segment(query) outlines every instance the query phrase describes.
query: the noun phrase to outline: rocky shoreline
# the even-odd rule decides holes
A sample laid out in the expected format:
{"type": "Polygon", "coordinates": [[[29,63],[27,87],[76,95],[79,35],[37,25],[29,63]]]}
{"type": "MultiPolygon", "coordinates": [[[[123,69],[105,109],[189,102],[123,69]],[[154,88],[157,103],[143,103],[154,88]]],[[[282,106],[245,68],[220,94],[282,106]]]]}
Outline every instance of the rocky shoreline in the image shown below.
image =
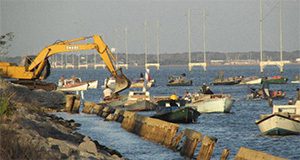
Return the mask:
{"type": "Polygon", "coordinates": [[[32,91],[25,87],[7,83],[0,80],[0,105],[1,109],[0,120],[0,159],[4,159],[8,160],[13,159],[108,159],[124,159],[120,153],[116,151],[99,144],[98,142],[75,131],[81,125],[72,120],[66,120],[46,112],[44,110],[60,110],[64,108],[65,99],[63,94],[59,92],[47,92],[40,90],[36,90],[32,91]]]}

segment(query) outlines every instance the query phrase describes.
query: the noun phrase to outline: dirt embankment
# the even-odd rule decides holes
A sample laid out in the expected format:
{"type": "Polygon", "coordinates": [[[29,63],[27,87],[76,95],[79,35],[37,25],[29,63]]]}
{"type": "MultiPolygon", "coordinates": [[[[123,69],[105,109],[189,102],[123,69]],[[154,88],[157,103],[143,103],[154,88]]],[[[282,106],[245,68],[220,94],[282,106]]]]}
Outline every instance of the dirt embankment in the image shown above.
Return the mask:
{"type": "Polygon", "coordinates": [[[31,91],[25,87],[12,85],[0,80],[0,159],[71,159],[122,159],[120,153],[101,145],[96,141],[76,132],[76,128],[80,125],[72,120],[66,121],[53,115],[45,113],[44,110],[50,108],[59,110],[64,107],[65,99],[63,94],[58,92],[46,92],[41,90],[31,91]]]}

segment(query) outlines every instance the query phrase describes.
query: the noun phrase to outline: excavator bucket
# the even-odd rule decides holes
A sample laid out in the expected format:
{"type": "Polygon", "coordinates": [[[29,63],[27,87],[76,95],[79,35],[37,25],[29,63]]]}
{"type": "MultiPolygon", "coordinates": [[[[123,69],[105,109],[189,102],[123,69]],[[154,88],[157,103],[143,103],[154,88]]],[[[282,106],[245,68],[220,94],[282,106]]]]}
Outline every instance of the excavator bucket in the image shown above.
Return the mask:
{"type": "Polygon", "coordinates": [[[117,69],[117,76],[114,78],[116,78],[116,82],[115,87],[114,94],[118,93],[130,87],[131,83],[131,82],[123,73],[121,67],[118,71],[117,69]]]}

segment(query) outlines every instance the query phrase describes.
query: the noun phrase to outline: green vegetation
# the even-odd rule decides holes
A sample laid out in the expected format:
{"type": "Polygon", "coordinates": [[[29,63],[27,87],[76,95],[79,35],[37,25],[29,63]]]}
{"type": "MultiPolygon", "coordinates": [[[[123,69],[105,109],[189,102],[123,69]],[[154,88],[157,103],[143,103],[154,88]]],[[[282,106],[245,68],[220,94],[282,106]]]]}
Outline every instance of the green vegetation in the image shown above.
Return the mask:
{"type": "Polygon", "coordinates": [[[1,96],[0,99],[0,116],[4,114],[4,112],[5,114],[7,110],[9,105],[9,101],[8,97],[4,96],[1,96]]]}
{"type": "Polygon", "coordinates": [[[9,114],[11,110],[9,109],[10,101],[11,97],[15,94],[7,95],[4,94],[0,95],[0,116],[2,116],[4,114],[9,114]]]}

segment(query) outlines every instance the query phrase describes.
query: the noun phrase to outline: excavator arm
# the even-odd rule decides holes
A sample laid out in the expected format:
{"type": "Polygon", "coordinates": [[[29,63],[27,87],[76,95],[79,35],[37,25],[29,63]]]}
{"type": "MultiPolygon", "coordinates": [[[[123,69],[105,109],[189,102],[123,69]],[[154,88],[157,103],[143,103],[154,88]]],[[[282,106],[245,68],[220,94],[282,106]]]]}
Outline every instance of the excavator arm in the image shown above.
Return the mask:
{"type": "Polygon", "coordinates": [[[19,79],[26,79],[28,80],[41,79],[45,78],[41,76],[41,74],[47,64],[48,58],[54,55],[59,53],[74,52],[86,50],[91,50],[96,49],[99,54],[103,60],[112,76],[116,78],[116,87],[114,92],[117,93],[129,88],[131,83],[125,75],[123,74],[121,69],[116,69],[115,64],[115,58],[112,54],[107,46],[99,35],[94,35],[90,37],[85,37],[69,40],[57,42],[43,49],[36,57],[31,63],[28,67],[22,66],[14,66],[8,63],[0,63],[0,67],[1,73],[5,77],[19,79]],[[92,43],[79,44],[74,42],[84,41],[92,38],[94,42],[92,43]]]}

